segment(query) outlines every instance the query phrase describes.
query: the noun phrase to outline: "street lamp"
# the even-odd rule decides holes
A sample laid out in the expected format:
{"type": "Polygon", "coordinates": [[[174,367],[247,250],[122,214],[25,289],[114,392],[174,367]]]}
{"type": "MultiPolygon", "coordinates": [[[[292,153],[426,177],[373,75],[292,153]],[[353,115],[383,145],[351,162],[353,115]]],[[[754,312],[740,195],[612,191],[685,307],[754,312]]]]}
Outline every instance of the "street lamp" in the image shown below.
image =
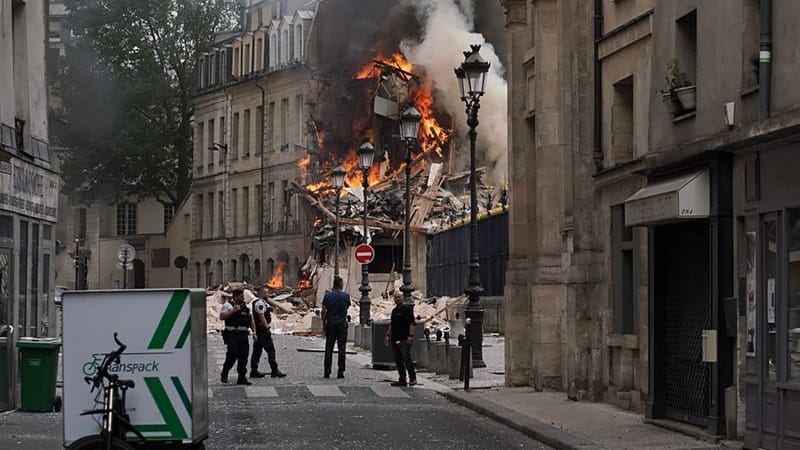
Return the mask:
{"type": "Polygon", "coordinates": [[[340,273],[339,266],[339,251],[340,229],[340,209],[339,205],[341,190],[343,188],[346,172],[340,164],[332,171],[332,184],[335,191],[336,198],[335,199],[336,220],[335,239],[335,254],[334,277],[339,277],[340,273]]]}
{"type": "MultiPolygon", "coordinates": [[[[373,145],[367,141],[360,148],[358,152],[359,162],[363,177],[362,181],[364,200],[364,235],[364,244],[368,244],[368,226],[367,222],[368,208],[368,203],[369,171],[372,165],[375,151],[373,145]]],[[[362,294],[359,302],[360,312],[359,316],[362,326],[368,324],[370,320],[370,313],[371,301],[369,295],[371,288],[369,284],[369,273],[368,264],[362,264],[362,277],[361,286],[359,290],[362,294]]]]}
{"type": "Polygon", "coordinates": [[[469,340],[472,351],[473,367],[486,367],[482,357],[482,327],[484,315],[484,309],[480,301],[480,296],[483,291],[480,280],[480,270],[478,248],[478,203],[476,181],[476,144],[478,120],[478,112],[480,108],[480,98],[485,92],[486,75],[491,64],[484,60],[479,53],[481,45],[471,45],[471,49],[464,52],[465,59],[459,68],[454,69],[458,80],[462,99],[466,105],[467,123],[469,128],[470,150],[470,198],[471,202],[470,211],[470,256],[468,286],[465,290],[469,300],[465,313],[471,323],[469,340]]]}
{"type": "Polygon", "coordinates": [[[417,143],[420,121],[422,117],[412,103],[402,114],[400,121],[400,132],[401,138],[406,145],[405,172],[405,199],[404,248],[403,275],[403,284],[400,289],[404,297],[404,305],[407,307],[413,307],[412,293],[414,289],[412,281],[410,247],[410,240],[411,236],[410,231],[410,185],[411,167],[413,162],[412,153],[417,143]]]}

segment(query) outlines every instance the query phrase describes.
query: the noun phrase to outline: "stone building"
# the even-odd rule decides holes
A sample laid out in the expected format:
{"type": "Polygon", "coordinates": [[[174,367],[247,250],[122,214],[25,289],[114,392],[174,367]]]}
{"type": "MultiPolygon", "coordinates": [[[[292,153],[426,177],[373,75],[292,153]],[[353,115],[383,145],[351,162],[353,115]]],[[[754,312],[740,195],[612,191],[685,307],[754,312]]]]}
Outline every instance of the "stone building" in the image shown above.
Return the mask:
{"type": "Polygon", "coordinates": [[[522,2],[505,0],[511,57],[510,106],[512,193],[510,257],[507,288],[507,383],[557,387],[575,396],[607,401],[648,415],[692,424],[711,434],[745,438],[747,448],[793,448],[800,445],[797,417],[800,403],[800,307],[796,275],[799,183],[797,177],[798,89],[791,76],[799,61],[793,47],[800,10],[790,1],[672,1],[522,2]],[[583,291],[575,288],[575,277],[586,280],[583,291]],[[561,216],[545,216],[542,211],[561,210],[561,216]],[[593,138],[582,139],[587,128],[594,131],[593,138]]]}
{"type": "Polygon", "coordinates": [[[0,81],[0,411],[15,407],[17,403],[17,356],[15,344],[19,337],[54,335],[52,325],[57,315],[53,302],[53,254],[54,228],[57,214],[59,179],[52,166],[47,124],[47,99],[45,60],[45,2],[15,0],[0,2],[0,81]]]}
{"type": "Polygon", "coordinates": [[[241,30],[218,35],[214,47],[200,59],[200,79],[198,95],[194,98],[195,116],[195,144],[192,193],[191,283],[196,286],[207,286],[231,280],[264,281],[280,271],[286,284],[298,282],[298,272],[310,251],[310,244],[304,236],[309,224],[298,197],[290,192],[288,183],[301,180],[301,169],[296,165],[308,147],[307,119],[310,79],[307,63],[307,47],[315,16],[315,11],[302,9],[304,1],[259,1],[245,0],[243,9],[241,30]]]}

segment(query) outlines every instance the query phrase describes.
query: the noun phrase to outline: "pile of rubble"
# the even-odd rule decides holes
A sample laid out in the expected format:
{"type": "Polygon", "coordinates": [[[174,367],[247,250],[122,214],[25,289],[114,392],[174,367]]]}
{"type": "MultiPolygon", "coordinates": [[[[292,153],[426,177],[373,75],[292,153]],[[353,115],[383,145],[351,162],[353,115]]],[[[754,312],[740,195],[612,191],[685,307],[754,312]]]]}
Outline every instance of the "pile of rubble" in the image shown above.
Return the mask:
{"type": "MultiPolygon", "coordinates": [[[[411,193],[411,211],[410,226],[413,233],[431,234],[467,223],[470,213],[468,189],[469,172],[446,174],[442,163],[423,164],[413,165],[410,181],[411,193]]],[[[398,170],[368,188],[368,226],[373,236],[388,235],[396,237],[404,230],[403,202],[405,189],[405,170],[398,170]]],[[[335,241],[335,207],[336,196],[334,190],[316,187],[312,189],[293,183],[290,189],[321,214],[315,223],[312,235],[317,252],[333,247],[335,241]]],[[[363,213],[364,189],[359,187],[345,187],[339,201],[341,239],[363,236],[363,213]]],[[[493,186],[484,184],[481,179],[486,169],[480,167],[477,171],[479,197],[478,206],[479,218],[505,210],[508,202],[508,193],[505,185],[499,191],[493,186]]]]}
{"type": "MultiPolygon", "coordinates": [[[[270,294],[267,300],[272,307],[273,314],[272,331],[279,334],[312,334],[320,332],[320,318],[321,299],[327,290],[319,288],[319,275],[312,277],[312,287],[300,289],[285,287],[277,289],[268,288],[270,294]]],[[[415,302],[414,312],[418,319],[425,321],[426,325],[433,333],[437,330],[449,331],[449,319],[453,316],[452,309],[467,302],[463,296],[455,298],[443,297],[426,299],[416,292],[413,297],[415,302]]],[[[238,286],[244,289],[245,302],[249,305],[256,297],[257,286],[241,283],[227,283],[227,284],[207,290],[207,332],[216,332],[224,328],[224,323],[218,318],[223,304],[232,297],[231,291],[238,286]]],[[[402,285],[399,280],[371,299],[371,319],[376,320],[388,320],[395,305],[391,293],[402,285]]],[[[358,323],[359,317],[358,298],[351,297],[351,303],[348,309],[351,323],[358,323]]],[[[326,266],[319,269],[322,274],[330,269],[326,266]]]]}

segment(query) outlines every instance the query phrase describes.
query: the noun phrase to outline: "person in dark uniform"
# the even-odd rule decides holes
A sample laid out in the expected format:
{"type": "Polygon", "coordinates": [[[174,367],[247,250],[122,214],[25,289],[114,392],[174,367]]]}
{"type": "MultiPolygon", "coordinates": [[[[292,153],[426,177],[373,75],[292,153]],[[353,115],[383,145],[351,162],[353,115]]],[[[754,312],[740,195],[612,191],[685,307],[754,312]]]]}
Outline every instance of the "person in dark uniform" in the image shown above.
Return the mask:
{"type": "Polygon", "coordinates": [[[243,289],[237,288],[232,291],[233,297],[221,307],[220,317],[225,323],[224,336],[227,347],[226,357],[222,368],[221,379],[222,383],[228,383],[228,373],[236,362],[238,375],[237,384],[244,385],[252,385],[246,378],[247,362],[249,351],[249,336],[251,329],[255,338],[255,327],[248,307],[244,302],[243,289]]]}
{"type": "Polygon", "coordinates": [[[344,378],[346,354],[347,325],[347,310],[350,303],[350,295],[346,292],[342,290],[343,286],[343,279],[337,276],[333,280],[333,289],[325,294],[322,305],[322,310],[321,314],[326,337],[324,360],[324,378],[329,378],[332,366],[332,356],[334,344],[338,346],[338,373],[337,378],[344,378]]]}
{"type": "Polygon", "coordinates": [[[252,311],[256,332],[256,338],[251,358],[250,378],[262,378],[267,375],[258,371],[258,367],[262,353],[262,350],[266,351],[271,371],[271,378],[287,376],[279,370],[276,358],[275,347],[271,336],[270,327],[272,319],[270,306],[266,301],[268,294],[266,286],[260,286],[258,289],[258,297],[252,303],[252,311]]]}
{"type": "Polygon", "coordinates": [[[391,314],[391,324],[385,336],[384,343],[387,347],[391,345],[395,361],[399,376],[399,380],[390,384],[393,386],[413,386],[417,384],[416,375],[414,365],[410,355],[411,348],[414,341],[415,331],[415,321],[413,313],[413,306],[409,307],[403,304],[403,294],[400,290],[394,292],[394,299],[396,305],[391,314]],[[408,373],[408,383],[406,380],[406,370],[408,373]]]}

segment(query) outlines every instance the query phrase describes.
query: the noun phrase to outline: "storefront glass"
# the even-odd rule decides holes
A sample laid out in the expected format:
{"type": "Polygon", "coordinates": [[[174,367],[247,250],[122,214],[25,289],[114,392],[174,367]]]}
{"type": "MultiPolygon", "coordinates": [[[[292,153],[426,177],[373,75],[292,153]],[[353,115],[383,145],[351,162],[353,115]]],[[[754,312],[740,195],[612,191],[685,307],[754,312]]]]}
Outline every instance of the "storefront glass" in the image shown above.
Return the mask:
{"type": "Polygon", "coordinates": [[[777,256],[777,220],[772,219],[764,221],[764,257],[765,267],[764,272],[766,284],[766,335],[766,359],[768,380],[776,381],[777,369],[777,362],[776,351],[777,335],[776,320],[777,298],[776,294],[777,256]]]}
{"type": "Polygon", "coordinates": [[[787,323],[788,328],[787,339],[787,354],[788,378],[790,382],[800,382],[800,208],[789,210],[788,237],[788,278],[787,323]]]}

